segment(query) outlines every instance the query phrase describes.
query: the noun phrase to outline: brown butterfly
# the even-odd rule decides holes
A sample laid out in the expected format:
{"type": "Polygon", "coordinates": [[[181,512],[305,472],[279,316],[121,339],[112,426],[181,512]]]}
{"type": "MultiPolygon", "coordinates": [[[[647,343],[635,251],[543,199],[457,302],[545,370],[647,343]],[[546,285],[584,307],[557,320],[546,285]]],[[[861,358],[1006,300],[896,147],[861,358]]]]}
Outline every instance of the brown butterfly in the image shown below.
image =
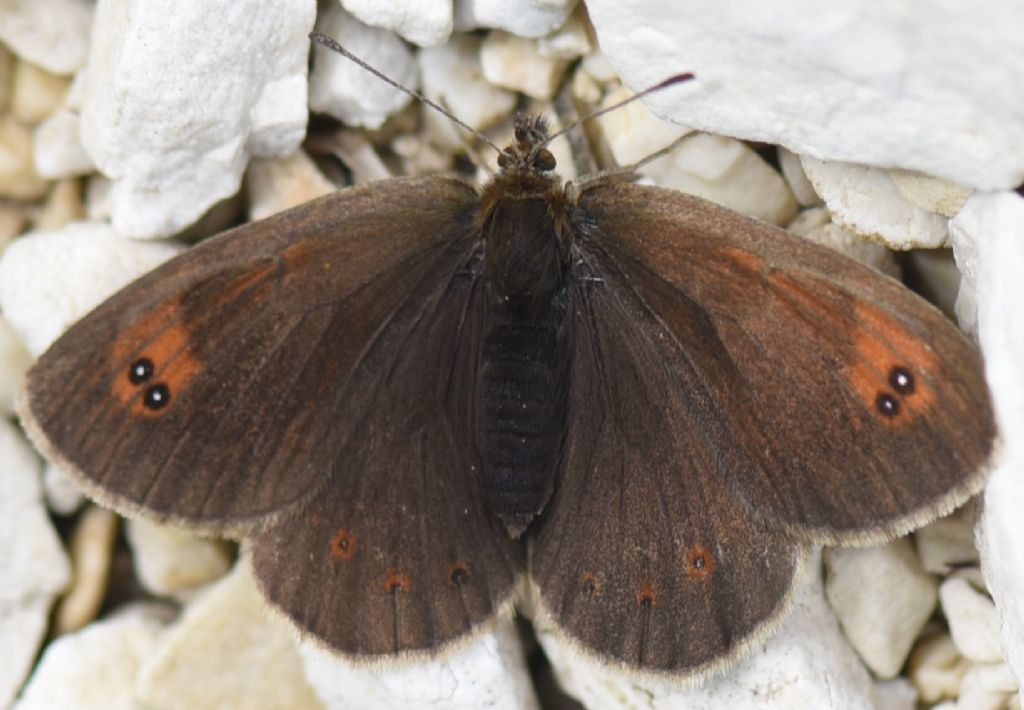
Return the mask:
{"type": "Polygon", "coordinates": [[[765,636],[785,612],[807,544],[869,544],[900,535],[958,506],[982,487],[995,431],[979,353],[938,311],[895,281],[834,252],[692,196],[600,176],[561,186],[542,119],[519,117],[513,142],[499,157],[500,174],[481,191],[444,177],[389,180],[339,192],[205,241],[125,288],[75,325],[43,355],[29,376],[18,410],[34,442],[99,500],[119,511],[246,540],[265,596],[305,632],[348,656],[430,655],[479,630],[509,605],[524,579],[537,591],[537,608],[582,649],[612,664],[694,678],[723,667],[765,636]]]}

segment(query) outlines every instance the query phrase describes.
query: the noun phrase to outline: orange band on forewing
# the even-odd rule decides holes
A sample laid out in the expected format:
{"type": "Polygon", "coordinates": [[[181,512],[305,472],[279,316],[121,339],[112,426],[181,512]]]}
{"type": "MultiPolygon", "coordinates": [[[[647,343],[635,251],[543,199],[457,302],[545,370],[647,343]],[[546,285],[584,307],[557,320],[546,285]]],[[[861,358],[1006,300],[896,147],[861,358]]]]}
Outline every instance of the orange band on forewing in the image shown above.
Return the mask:
{"type": "Polygon", "coordinates": [[[844,369],[844,376],[867,407],[875,412],[878,395],[894,396],[900,406],[899,413],[887,421],[895,425],[909,423],[913,417],[925,411],[934,404],[936,395],[929,382],[935,378],[939,365],[937,358],[922,341],[894,318],[869,302],[859,301],[854,303],[854,314],[857,327],[849,336],[856,356],[844,369]],[[890,373],[897,367],[906,369],[914,379],[914,391],[906,396],[895,392],[889,380],[890,373]]]}

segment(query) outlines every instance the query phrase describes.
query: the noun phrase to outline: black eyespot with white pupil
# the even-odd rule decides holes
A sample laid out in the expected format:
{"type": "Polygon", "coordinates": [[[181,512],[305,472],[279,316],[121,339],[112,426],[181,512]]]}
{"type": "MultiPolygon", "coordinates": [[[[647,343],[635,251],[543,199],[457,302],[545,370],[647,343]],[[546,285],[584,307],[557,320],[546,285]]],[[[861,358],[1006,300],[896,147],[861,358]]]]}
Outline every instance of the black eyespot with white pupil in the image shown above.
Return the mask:
{"type": "Polygon", "coordinates": [[[158,383],[147,389],[143,396],[143,402],[146,407],[152,410],[158,410],[163,408],[169,403],[170,397],[169,389],[166,384],[158,383]]]}
{"type": "Polygon", "coordinates": [[[888,378],[888,383],[892,390],[879,392],[875,401],[876,410],[883,416],[890,419],[898,417],[902,410],[900,399],[913,394],[915,390],[915,382],[913,374],[905,367],[897,365],[891,368],[888,378]]]}
{"type": "Polygon", "coordinates": [[[154,363],[148,358],[140,358],[131,365],[128,373],[129,381],[133,384],[140,384],[151,378],[154,372],[154,363]]]}
{"type": "MultiPolygon", "coordinates": [[[[148,409],[155,411],[166,407],[170,400],[170,389],[165,383],[157,382],[146,388],[142,396],[143,405],[148,409]]],[[[156,367],[149,357],[141,357],[131,364],[128,371],[129,382],[133,385],[141,385],[150,381],[154,377],[156,367]]]]}
{"type": "Polygon", "coordinates": [[[900,404],[892,395],[883,392],[878,395],[876,399],[876,407],[880,414],[889,418],[894,418],[900,413],[900,404]]]}
{"type": "Polygon", "coordinates": [[[912,374],[905,368],[897,366],[890,371],[889,383],[898,394],[910,394],[914,392],[915,384],[912,374]]]}

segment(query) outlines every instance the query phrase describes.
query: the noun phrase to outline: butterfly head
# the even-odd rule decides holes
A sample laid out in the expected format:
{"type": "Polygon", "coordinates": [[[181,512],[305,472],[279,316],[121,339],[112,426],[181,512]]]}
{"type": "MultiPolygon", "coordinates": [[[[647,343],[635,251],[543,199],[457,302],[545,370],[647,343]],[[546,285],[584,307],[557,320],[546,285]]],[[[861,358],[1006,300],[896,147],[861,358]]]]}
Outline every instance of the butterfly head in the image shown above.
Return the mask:
{"type": "Polygon", "coordinates": [[[555,169],[556,161],[553,155],[546,147],[550,140],[550,133],[547,119],[540,115],[532,116],[524,114],[517,114],[514,127],[515,142],[507,147],[500,153],[497,162],[503,174],[527,173],[549,173],[555,169]]]}

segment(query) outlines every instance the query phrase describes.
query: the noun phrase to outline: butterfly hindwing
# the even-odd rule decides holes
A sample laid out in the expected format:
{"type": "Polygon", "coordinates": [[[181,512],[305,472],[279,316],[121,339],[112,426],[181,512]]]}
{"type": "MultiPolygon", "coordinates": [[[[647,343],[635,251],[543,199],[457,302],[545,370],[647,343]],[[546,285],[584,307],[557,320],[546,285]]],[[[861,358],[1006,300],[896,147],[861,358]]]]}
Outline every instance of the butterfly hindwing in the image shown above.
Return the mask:
{"type": "Polygon", "coordinates": [[[530,575],[539,592],[541,613],[583,648],[628,666],[696,677],[731,662],[753,643],[767,635],[786,611],[804,551],[778,531],[769,530],[752,518],[723,473],[714,434],[703,427],[701,413],[715,403],[689,399],[701,374],[687,358],[700,356],[699,348],[686,354],[660,337],[660,323],[620,276],[604,273],[598,279],[581,281],[576,291],[570,410],[576,414],[569,424],[562,474],[541,521],[531,548],[530,575]]]}
{"type": "Polygon", "coordinates": [[[587,225],[579,239],[580,251],[596,275],[627,284],[658,324],[655,337],[679,345],[694,375],[678,393],[702,408],[701,427],[713,437],[722,459],[722,472],[756,514],[807,541],[827,543],[863,543],[895,536],[953,509],[981,487],[995,432],[978,350],[937,310],[890,278],[811,242],[678,192],[603,181],[583,193],[579,204],[587,225]]]}
{"type": "Polygon", "coordinates": [[[524,565],[519,546],[485,507],[471,420],[481,320],[479,282],[466,273],[451,280],[448,288],[402,305],[383,328],[353,376],[353,397],[373,401],[341,450],[327,486],[298,516],[255,538],[252,544],[255,574],[268,599],[292,618],[301,630],[352,657],[438,649],[511,607],[511,599],[524,565]]]}

